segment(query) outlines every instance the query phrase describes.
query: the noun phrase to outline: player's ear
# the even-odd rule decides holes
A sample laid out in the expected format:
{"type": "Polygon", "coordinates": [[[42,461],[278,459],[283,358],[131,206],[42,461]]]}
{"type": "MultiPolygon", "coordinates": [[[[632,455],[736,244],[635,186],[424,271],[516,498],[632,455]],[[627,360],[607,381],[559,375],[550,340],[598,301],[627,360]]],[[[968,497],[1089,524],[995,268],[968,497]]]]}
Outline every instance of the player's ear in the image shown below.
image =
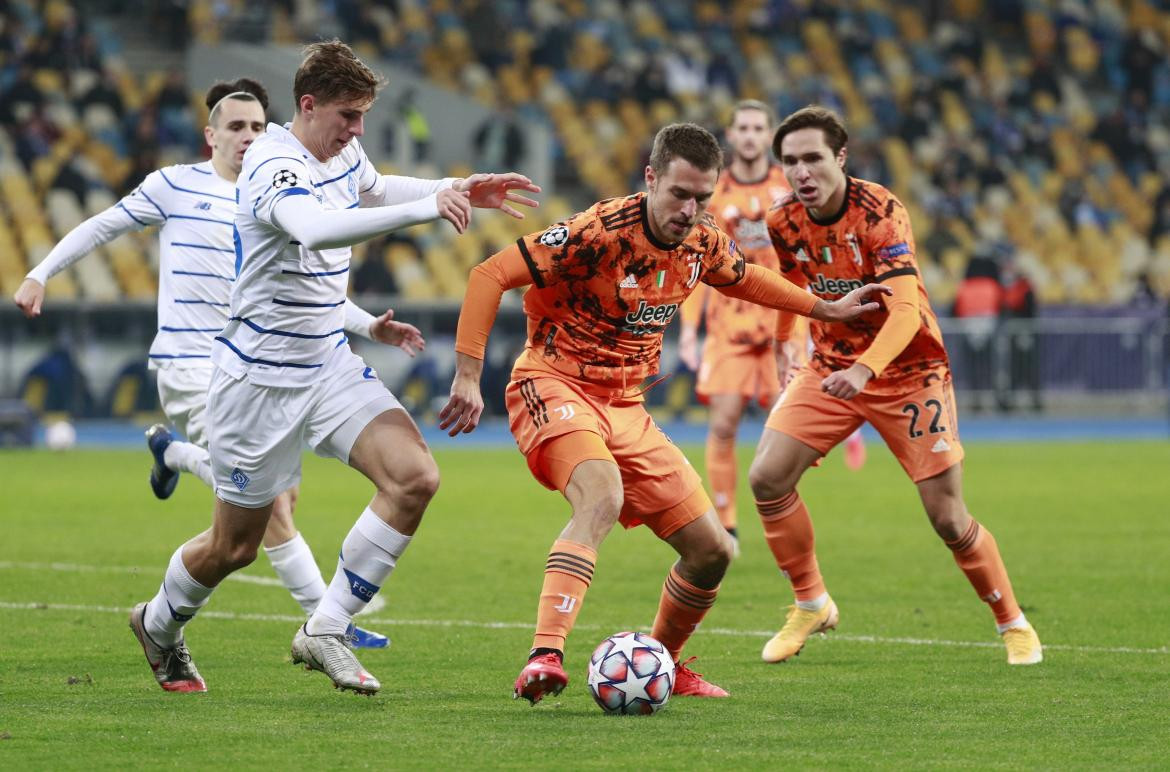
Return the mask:
{"type": "Polygon", "coordinates": [[[646,185],[648,190],[652,190],[656,181],[656,176],[653,168],[649,165],[646,165],[644,173],[646,185]]]}
{"type": "Polygon", "coordinates": [[[214,129],[209,125],[204,127],[204,133],[205,141],[208,147],[214,149],[213,136],[214,138],[214,129]]]}
{"type": "Polygon", "coordinates": [[[311,94],[303,94],[298,101],[299,112],[308,114],[312,113],[315,107],[315,97],[311,94]]]}
{"type": "Polygon", "coordinates": [[[847,156],[848,151],[846,146],[843,146],[837,155],[837,163],[840,168],[844,170],[846,162],[847,156]]]}

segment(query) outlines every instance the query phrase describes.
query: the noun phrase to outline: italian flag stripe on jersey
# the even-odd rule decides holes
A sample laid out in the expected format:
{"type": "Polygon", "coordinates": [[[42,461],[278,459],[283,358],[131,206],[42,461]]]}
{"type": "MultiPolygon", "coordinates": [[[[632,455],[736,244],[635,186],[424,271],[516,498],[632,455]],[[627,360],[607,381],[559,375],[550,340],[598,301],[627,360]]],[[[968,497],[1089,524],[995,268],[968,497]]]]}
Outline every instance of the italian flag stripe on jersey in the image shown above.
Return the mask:
{"type": "Polygon", "coordinates": [[[660,270],[657,275],[656,284],[659,289],[664,286],[666,274],[666,270],[660,270]]]}

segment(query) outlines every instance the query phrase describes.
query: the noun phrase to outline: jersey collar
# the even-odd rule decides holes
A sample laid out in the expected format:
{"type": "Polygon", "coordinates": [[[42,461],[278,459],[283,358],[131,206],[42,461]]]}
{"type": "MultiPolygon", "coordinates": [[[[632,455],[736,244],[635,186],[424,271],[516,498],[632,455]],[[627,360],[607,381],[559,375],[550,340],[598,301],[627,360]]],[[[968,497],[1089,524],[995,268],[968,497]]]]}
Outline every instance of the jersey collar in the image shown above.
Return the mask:
{"type": "Polygon", "coordinates": [[[845,195],[841,207],[837,213],[827,218],[821,219],[813,216],[811,212],[806,209],[809,218],[814,224],[822,226],[829,226],[834,224],[841,220],[849,208],[849,203],[851,196],[851,190],[855,185],[855,181],[852,177],[847,175],[846,180],[845,195]]]}

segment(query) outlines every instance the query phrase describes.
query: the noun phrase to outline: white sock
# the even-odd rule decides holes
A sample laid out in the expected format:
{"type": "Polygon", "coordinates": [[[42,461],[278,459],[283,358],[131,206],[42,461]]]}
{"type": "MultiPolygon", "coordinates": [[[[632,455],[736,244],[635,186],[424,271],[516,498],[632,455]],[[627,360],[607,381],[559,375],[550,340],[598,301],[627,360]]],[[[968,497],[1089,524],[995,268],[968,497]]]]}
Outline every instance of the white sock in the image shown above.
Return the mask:
{"type": "Polygon", "coordinates": [[[373,598],[392,571],[411,540],[383,521],[368,507],[363,512],[343,542],[337,570],[322,599],[306,626],[310,634],[343,634],[355,615],[373,598]]]}
{"type": "Polygon", "coordinates": [[[1002,634],[1009,629],[1026,627],[1028,624],[1025,615],[1021,612],[1019,616],[1005,624],[997,624],[997,633],[1002,634]]]}
{"type": "Polygon", "coordinates": [[[146,631],[155,642],[164,647],[172,647],[182,638],[182,628],[206,603],[213,590],[199,583],[191,576],[182,560],[183,545],[173,553],[158,594],[147,605],[144,622],[146,631]]]}
{"type": "Polygon", "coordinates": [[[172,441],[164,453],[164,462],[167,467],[174,471],[194,473],[210,488],[214,489],[214,485],[208,451],[192,443],[180,441],[172,441]]]}
{"type": "Polygon", "coordinates": [[[796,600],[796,606],[807,611],[820,611],[825,607],[829,599],[829,594],[825,592],[813,599],[801,601],[802,600],[796,600]]]}
{"type": "Polygon", "coordinates": [[[277,546],[264,549],[278,578],[304,610],[306,614],[311,614],[320,602],[326,591],[326,586],[309,546],[299,532],[291,540],[277,546]]]}

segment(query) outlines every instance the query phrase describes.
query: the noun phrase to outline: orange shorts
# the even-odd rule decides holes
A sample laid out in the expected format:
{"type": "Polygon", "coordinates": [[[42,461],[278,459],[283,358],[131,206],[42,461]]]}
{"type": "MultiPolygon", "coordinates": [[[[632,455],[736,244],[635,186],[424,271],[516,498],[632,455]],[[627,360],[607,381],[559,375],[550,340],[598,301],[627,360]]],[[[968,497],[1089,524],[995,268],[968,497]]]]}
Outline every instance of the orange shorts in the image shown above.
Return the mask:
{"type": "Polygon", "coordinates": [[[963,460],[964,454],[959,438],[952,382],[948,379],[908,394],[898,395],[871,395],[863,393],[850,400],[840,400],[821,391],[822,376],[809,368],[802,368],[787,388],[767,419],[766,428],[786,434],[824,454],[867,421],[877,430],[913,482],[931,478],[963,460]]]}
{"type": "Polygon", "coordinates": [[[696,383],[696,393],[701,401],[705,403],[710,395],[731,394],[740,394],[746,402],[755,399],[761,407],[771,406],[780,391],[775,354],[771,346],[754,349],[743,346],[714,345],[710,338],[704,347],[702,360],[696,383]]]}
{"type": "Polygon", "coordinates": [[[698,476],[682,452],[658,428],[640,400],[618,400],[586,393],[578,383],[544,374],[512,380],[506,388],[505,395],[511,431],[535,478],[544,486],[564,493],[575,466],[586,460],[602,460],[617,464],[623,484],[624,502],[619,521],[627,528],[645,523],[662,539],[667,537],[713,508],[698,476]]]}

